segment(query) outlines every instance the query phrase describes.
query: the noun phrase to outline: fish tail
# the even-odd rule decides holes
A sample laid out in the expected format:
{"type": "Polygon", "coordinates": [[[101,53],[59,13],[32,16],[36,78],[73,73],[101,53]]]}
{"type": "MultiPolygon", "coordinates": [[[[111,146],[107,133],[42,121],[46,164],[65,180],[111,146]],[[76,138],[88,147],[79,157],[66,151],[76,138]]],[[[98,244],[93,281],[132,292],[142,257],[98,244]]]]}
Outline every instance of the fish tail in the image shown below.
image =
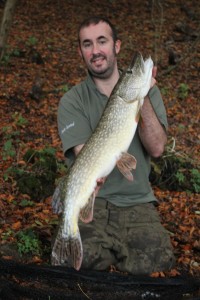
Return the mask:
{"type": "Polygon", "coordinates": [[[81,266],[83,257],[83,252],[81,239],[79,230],[77,231],[75,235],[71,236],[68,234],[63,233],[61,229],[59,229],[55,240],[53,245],[51,257],[51,264],[54,265],[66,265],[70,267],[72,266],[77,270],[79,270],[81,266]]]}

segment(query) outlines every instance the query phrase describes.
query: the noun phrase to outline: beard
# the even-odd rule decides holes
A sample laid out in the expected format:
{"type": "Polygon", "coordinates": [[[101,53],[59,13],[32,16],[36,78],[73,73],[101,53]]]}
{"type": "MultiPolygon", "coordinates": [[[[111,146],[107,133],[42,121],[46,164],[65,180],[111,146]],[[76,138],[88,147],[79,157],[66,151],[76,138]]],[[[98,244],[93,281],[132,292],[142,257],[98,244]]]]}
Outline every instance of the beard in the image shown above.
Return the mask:
{"type": "Polygon", "coordinates": [[[91,76],[96,78],[105,79],[109,78],[112,74],[115,67],[116,59],[116,54],[114,46],[113,48],[113,54],[109,58],[105,55],[100,53],[94,54],[93,55],[89,63],[85,60],[83,54],[82,56],[85,63],[88,69],[88,71],[91,75],[91,76]],[[93,62],[98,59],[102,59],[107,61],[107,66],[102,69],[101,68],[99,69],[92,66],[93,62]]]}

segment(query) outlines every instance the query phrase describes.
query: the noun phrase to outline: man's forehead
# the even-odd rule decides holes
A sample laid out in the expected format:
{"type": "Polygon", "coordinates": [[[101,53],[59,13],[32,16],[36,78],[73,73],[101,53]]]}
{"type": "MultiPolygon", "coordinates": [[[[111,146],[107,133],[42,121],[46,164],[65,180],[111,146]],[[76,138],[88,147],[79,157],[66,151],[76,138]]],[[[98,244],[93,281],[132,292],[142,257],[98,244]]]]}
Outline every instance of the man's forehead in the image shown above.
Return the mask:
{"type": "Polygon", "coordinates": [[[100,37],[103,37],[112,36],[112,32],[110,27],[107,23],[103,22],[99,22],[98,24],[90,24],[89,26],[81,28],[79,36],[80,36],[80,40],[91,39],[96,39],[100,37]]]}

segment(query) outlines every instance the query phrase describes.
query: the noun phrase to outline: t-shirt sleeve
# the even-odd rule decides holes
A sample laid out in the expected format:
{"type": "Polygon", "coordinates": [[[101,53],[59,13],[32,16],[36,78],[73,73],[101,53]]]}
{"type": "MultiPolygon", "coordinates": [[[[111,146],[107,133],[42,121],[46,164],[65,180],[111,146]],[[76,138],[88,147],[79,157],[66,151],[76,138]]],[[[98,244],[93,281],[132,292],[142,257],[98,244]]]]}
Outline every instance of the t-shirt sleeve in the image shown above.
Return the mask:
{"type": "Polygon", "coordinates": [[[84,111],[84,107],[79,95],[76,91],[70,90],[61,98],[58,109],[58,127],[59,133],[62,143],[65,156],[71,160],[73,160],[74,156],[72,148],[77,145],[84,144],[88,139],[91,135],[92,131],[87,117],[84,111]]]}
{"type": "Polygon", "coordinates": [[[156,85],[151,89],[150,90],[148,95],[150,99],[150,101],[155,112],[160,122],[165,128],[166,129],[168,128],[168,124],[166,111],[161,94],[159,89],[156,85]]]}

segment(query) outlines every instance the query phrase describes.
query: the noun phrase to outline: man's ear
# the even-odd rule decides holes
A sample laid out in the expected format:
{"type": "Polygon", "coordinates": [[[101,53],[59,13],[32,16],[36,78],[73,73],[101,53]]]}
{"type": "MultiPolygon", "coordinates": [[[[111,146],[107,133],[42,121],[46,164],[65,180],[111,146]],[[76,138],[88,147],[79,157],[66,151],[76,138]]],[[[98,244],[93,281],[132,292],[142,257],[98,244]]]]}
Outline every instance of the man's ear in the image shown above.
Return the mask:
{"type": "Polygon", "coordinates": [[[117,40],[115,43],[115,49],[117,55],[120,51],[121,45],[121,40],[117,40]]]}

